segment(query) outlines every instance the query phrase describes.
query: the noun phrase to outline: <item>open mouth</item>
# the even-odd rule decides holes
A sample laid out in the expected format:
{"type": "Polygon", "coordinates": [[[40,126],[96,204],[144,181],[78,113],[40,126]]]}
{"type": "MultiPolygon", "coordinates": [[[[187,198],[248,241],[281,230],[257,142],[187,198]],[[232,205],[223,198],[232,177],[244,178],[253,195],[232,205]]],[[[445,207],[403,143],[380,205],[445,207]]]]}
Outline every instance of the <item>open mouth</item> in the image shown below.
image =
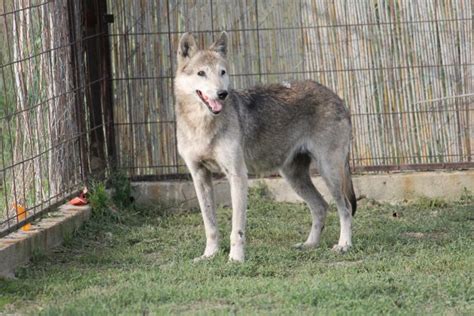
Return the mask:
{"type": "Polygon", "coordinates": [[[219,101],[210,98],[204,94],[199,90],[196,90],[196,92],[199,97],[202,101],[208,108],[213,114],[219,114],[222,110],[222,105],[219,101]]]}

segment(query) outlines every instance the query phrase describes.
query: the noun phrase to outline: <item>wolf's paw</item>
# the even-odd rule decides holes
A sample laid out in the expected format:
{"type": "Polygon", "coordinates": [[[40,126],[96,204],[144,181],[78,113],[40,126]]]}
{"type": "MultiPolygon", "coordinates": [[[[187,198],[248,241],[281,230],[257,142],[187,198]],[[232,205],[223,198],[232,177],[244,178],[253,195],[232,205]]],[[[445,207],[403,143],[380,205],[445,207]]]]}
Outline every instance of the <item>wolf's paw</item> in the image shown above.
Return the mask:
{"type": "Polygon", "coordinates": [[[304,242],[302,243],[298,243],[293,245],[293,248],[300,250],[306,250],[313,249],[318,247],[318,244],[316,243],[312,243],[304,242]]]}
{"type": "Polygon", "coordinates": [[[229,261],[232,262],[243,263],[245,259],[244,251],[242,247],[236,248],[238,247],[231,247],[231,250],[229,256],[229,261]]]}
{"type": "Polygon", "coordinates": [[[219,250],[217,245],[213,245],[211,246],[206,248],[203,255],[199,257],[194,258],[193,261],[194,262],[200,262],[200,261],[212,259],[218,252],[219,250]]]}
{"type": "Polygon", "coordinates": [[[242,257],[243,258],[237,258],[229,256],[229,262],[232,263],[242,263],[246,260],[242,257]]]}
{"type": "Polygon", "coordinates": [[[339,253],[344,253],[348,251],[351,247],[351,245],[339,245],[337,244],[333,246],[332,251],[339,253]]]}
{"type": "Polygon", "coordinates": [[[195,263],[208,260],[212,259],[215,255],[216,254],[211,254],[213,255],[204,255],[197,257],[193,259],[193,263],[195,263]]]}

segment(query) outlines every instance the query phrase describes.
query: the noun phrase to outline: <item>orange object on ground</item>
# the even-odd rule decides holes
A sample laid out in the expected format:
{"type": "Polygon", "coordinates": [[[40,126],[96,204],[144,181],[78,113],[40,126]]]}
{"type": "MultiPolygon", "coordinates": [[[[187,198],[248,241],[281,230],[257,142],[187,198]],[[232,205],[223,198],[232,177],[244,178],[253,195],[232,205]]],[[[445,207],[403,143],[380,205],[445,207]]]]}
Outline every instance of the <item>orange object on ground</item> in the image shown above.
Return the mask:
{"type": "MultiPolygon", "coordinates": [[[[18,222],[25,220],[27,216],[27,212],[25,208],[20,204],[15,204],[14,206],[16,210],[17,218],[18,222]]],[[[29,223],[25,225],[20,228],[24,231],[27,231],[31,229],[31,223],[30,225],[29,223]]]]}
{"type": "Polygon", "coordinates": [[[88,204],[88,202],[87,200],[84,192],[81,192],[79,196],[74,198],[69,201],[69,204],[77,206],[83,206],[88,204]]]}

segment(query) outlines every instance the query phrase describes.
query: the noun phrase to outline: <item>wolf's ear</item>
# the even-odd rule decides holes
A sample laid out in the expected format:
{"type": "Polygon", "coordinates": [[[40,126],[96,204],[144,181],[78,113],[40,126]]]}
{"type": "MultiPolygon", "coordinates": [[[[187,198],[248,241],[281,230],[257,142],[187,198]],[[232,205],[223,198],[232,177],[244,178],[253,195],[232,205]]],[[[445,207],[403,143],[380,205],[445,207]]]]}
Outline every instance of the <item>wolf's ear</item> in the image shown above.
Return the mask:
{"type": "Polygon", "coordinates": [[[193,35],[190,33],[185,33],[181,38],[179,43],[178,54],[177,53],[178,60],[178,64],[182,64],[184,63],[195,54],[198,50],[198,48],[194,39],[193,35]]]}
{"type": "Polygon", "coordinates": [[[213,50],[219,53],[224,57],[226,57],[227,53],[227,34],[224,30],[224,32],[222,32],[219,38],[211,45],[209,49],[212,50],[213,50]]]}

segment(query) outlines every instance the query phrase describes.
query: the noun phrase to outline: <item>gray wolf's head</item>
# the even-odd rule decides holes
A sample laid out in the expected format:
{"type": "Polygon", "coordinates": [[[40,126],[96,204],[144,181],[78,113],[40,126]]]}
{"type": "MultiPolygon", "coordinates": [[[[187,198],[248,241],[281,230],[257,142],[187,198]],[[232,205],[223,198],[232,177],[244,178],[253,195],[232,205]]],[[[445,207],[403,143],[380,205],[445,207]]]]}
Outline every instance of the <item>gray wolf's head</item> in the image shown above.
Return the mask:
{"type": "Polygon", "coordinates": [[[209,110],[210,114],[215,115],[219,114],[223,108],[223,101],[227,98],[229,84],[228,65],[226,60],[227,46],[227,35],[224,31],[218,39],[207,49],[201,50],[197,46],[193,36],[189,33],[185,33],[180,39],[177,57],[178,62],[175,83],[175,90],[181,95],[185,95],[190,98],[196,98],[201,105],[209,110]]]}

